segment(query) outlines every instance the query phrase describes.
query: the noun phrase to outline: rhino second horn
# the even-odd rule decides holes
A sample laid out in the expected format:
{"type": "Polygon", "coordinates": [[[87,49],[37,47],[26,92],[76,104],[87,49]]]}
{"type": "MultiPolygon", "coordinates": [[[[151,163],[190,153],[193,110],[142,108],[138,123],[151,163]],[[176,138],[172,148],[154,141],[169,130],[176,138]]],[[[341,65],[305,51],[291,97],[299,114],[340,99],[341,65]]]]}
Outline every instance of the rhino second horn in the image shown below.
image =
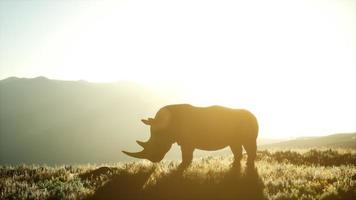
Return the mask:
{"type": "Polygon", "coordinates": [[[143,151],[134,153],[130,152],[122,151],[123,153],[129,156],[137,158],[146,158],[146,153],[143,151]]]}
{"type": "Polygon", "coordinates": [[[147,146],[147,142],[143,142],[138,140],[136,140],[137,144],[144,148],[147,146]]]}

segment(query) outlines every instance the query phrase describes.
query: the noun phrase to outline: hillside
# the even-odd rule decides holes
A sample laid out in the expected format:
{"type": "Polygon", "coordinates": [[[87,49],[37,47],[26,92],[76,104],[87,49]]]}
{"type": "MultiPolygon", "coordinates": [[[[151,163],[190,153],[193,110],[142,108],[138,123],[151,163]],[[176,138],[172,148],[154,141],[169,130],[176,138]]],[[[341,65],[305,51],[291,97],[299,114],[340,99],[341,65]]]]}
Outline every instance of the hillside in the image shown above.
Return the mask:
{"type": "Polygon", "coordinates": [[[286,141],[273,143],[271,144],[261,145],[260,148],[284,148],[288,149],[299,148],[318,148],[322,147],[329,148],[351,148],[356,149],[356,133],[350,133],[348,134],[334,134],[326,136],[316,137],[304,137],[286,141]]]}
{"type": "Polygon", "coordinates": [[[31,79],[11,77],[0,81],[0,164],[35,163],[43,163],[47,164],[101,162],[116,161],[128,158],[120,153],[121,149],[137,148],[134,142],[137,138],[144,140],[149,137],[147,128],[141,124],[139,119],[153,115],[159,107],[171,102],[168,98],[161,95],[147,87],[130,82],[100,83],[91,83],[83,81],[65,81],[51,80],[44,77],[40,77],[31,79]]]}

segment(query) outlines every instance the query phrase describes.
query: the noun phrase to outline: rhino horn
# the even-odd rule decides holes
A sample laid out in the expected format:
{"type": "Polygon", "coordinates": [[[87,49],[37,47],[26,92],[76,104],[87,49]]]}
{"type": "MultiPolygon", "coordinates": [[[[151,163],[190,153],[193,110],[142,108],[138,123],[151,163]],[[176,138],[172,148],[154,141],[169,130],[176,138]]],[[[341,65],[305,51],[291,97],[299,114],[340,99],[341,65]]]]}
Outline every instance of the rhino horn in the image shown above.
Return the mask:
{"type": "Polygon", "coordinates": [[[140,120],[145,124],[148,125],[152,125],[153,124],[155,120],[152,118],[148,118],[147,120],[145,119],[140,120]]]}
{"type": "Polygon", "coordinates": [[[135,152],[135,153],[123,151],[122,152],[127,155],[132,157],[139,158],[146,158],[147,157],[145,152],[144,151],[144,150],[140,152],[135,152]]]}
{"type": "Polygon", "coordinates": [[[148,142],[144,142],[137,140],[136,139],[137,145],[138,143],[141,147],[145,148],[146,147],[148,142]]]}

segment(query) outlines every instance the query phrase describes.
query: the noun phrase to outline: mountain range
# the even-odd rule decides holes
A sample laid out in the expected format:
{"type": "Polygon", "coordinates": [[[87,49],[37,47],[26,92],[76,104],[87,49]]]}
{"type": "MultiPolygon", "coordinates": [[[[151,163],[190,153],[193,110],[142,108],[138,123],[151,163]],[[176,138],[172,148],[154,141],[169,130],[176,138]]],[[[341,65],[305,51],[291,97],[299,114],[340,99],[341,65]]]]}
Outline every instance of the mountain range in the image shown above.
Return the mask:
{"type": "Polygon", "coordinates": [[[141,123],[140,118],[152,117],[161,106],[174,102],[165,96],[160,96],[157,91],[143,85],[125,81],[110,83],[92,83],[84,81],[67,81],[51,80],[44,77],[39,77],[31,79],[11,77],[0,81],[0,163],[14,164],[21,163],[76,163],[116,161],[127,158],[120,153],[122,149],[136,148],[135,139],[146,140],[149,136],[149,130],[141,123]]]}
{"type": "MultiPolygon", "coordinates": [[[[144,85],[126,81],[122,81],[111,83],[92,83],[84,81],[67,81],[51,80],[44,77],[30,78],[32,79],[11,77],[0,81],[0,164],[18,164],[22,163],[53,164],[97,163],[122,161],[131,159],[121,153],[121,150],[141,150],[134,140],[146,141],[149,137],[149,128],[139,121],[143,118],[153,117],[158,109],[164,105],[183,102],[175,95],[175,91],[161,92],[144,85]]],[[[258,141],[261,147],[309,147],[326,146],[355,147],[355,133],[317,138],[301,138],[289,141],[259,139],[258,141]]],[[[178,147],[176,144],[165,158],[176,158],[180,155],[178,147]]],[[[208,156],[220,154],[209,152],[208,156]]],[[[225,149],[221,152],[231,152],[225,149]]],[[[196,154],[202,154],[199,150],[196,154]]]]}

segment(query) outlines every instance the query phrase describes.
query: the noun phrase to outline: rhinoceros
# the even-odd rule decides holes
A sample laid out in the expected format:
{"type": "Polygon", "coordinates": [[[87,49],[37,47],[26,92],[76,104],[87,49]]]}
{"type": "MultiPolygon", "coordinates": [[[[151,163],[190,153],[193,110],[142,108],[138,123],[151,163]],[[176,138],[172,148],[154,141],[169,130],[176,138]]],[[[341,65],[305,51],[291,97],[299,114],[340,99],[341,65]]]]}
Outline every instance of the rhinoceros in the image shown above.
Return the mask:
{"type": "Polygon", "coordinates": [[[253,164],[256,156],[256,141],[258,134],[258,123],[256,118],[250,111],[243,109],[233,109],[220,106],[201,107],[197,107],[187,104],[177,104],[175,105],[168,105],[160,109],[156,114],[155,118],[142,119],[142,122],[150,127],[151,136],[147,142],[135,141],[144,148],[142,151],[134,153],[123,151],[121,152],[133,157],[147,159],[153,162],[158,162],[162,160],[165,155],[170,149],[172,144],[176,143],[181,147],[182,159],[180,166],[184,168],[189,166],[192,161],[194,149],[207,150],[218,150],[229,146],[234,154],[234,160],[233,165],[239,165],[242,157],[242,145],[246,151],[248,156],[247,164],[253,164]]]}

